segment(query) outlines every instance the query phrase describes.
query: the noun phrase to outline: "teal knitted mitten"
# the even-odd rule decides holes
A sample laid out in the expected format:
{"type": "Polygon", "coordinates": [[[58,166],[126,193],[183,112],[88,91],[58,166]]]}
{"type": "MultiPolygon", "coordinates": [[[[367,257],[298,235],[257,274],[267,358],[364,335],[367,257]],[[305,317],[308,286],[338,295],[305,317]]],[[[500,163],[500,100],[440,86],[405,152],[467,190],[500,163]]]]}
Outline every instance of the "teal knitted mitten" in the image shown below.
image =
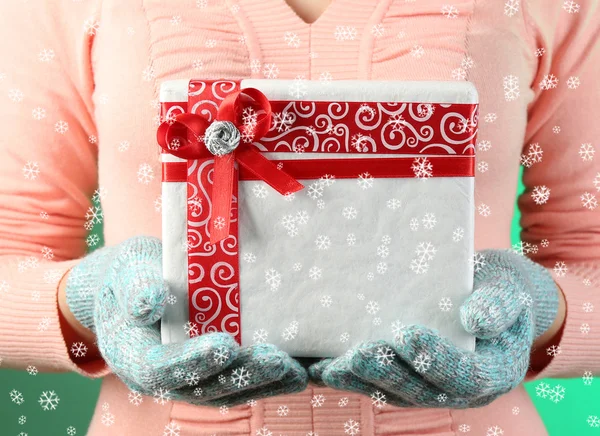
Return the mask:
{"type": "Polygon", "coordinates": [[[131,390],[147,395],[153,395],[161,401],[168,399],[185,401],[196,405],[233,406],[244,403],[249,400],[302,391],[309,384],[306,370],[286,353],[269,344],[257,344],[241,348],[230,334],[217,332],[196,336],[182,343],[162,344],[159,327],[169,291],[162,278],[162,244],[158,238],[138,236],[129,239],[116,246],[101,248],[89,254],[71,270],[66,282],[66,294],[68,306],[78,321],[95,333],[99,351],[111,369],[131,390]]]}
{"type": "Polygon", "coordinates": [[[551,326],[557,314],[559,303],[559,291],[548,269],[510,250],[482,250],[484,264],[474,273],[474,290],[460,308],[460,318],[465,329],[477,337],[474,352],[457,348],[447,339],[432,329],[417,325],[405,326],[392,345],[385,341],[368,341],[355,346],[342,356],[322,360],[309,366],[309,376],[314,383],[342,390],[352,391],[378,398],[379,405],[384,402],[403,407],[463,408],[484,406],[519,385],[527,373],[533,341],[551,326]]]}

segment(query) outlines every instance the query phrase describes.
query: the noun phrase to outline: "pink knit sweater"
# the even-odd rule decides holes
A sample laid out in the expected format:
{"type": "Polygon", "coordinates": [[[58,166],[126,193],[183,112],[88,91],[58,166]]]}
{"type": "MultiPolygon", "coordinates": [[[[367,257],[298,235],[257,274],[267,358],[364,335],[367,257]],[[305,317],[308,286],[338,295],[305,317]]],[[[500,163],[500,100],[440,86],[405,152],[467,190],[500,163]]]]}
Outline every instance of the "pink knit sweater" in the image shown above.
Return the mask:
{"type": "Polygon", "coordinates": [[[547,432],[522,386],[486,407],[471,410],[376,408],[369,397],[310,385],[306,391],[221,410],[169,401],[164,406],[145,396],[141,405],[128,401],[128,388],[100,361],[79,365],[62,336],[57,309],[57,282],[86,252],[86,213],[95,190],[101,193],[106,245],[114,245],[138,233],[160,237],[160,166],[155,135],[158,119],[158,86],[162,80],[180,78],[253,78],[463,80],[475,82],[480,94],[480,123],[476,179],[476,249],[508,247],[519,166],[524,165],[527,190],[520,199],[523,245],[534,259],[550,269],[566,295],[567,316],[558,354],[542,372],[527,377],[579,377],[586,371],[600,371],[600,211],[596,198],[600,189],[598,112],[600,93],[596,72],[600,67],[600,1],[494,0],[334,0],[316,23],[304,23],[283,0],[73,0],[0,2],[0,347],[3,367],[25,368],[31,364],[41,371],[74,371],[89,377],[105,377],[89,435],[345,435],[427,435],[484,434],[496,425],[507,435],[543,435],[547,432]],[[137,174],[148,164],[152,171],[149,184],[137,174]],[[319,408],[311,405],[312,396],[323,394],[325,401],[319,408]],[[101,419],[111,414],[115,423],[107,427],[101,419]],[[545,186],[551,191],[547,202],[540,193],[545,186]],[[347,429],[355,421],[360,434],[347,429]],[[284,404],[290,412],[277,413],[284,404]]]}

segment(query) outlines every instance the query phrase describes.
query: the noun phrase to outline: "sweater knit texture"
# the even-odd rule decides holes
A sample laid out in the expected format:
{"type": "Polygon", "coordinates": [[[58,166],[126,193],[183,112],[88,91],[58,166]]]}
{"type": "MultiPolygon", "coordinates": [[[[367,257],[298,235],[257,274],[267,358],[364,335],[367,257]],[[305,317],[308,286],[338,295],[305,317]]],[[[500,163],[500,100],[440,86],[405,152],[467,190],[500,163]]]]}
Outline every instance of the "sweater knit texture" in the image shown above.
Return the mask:
{"type": "Polygon", "coordinates": [[[334,0],[314,23],[305,23],[284,0],[50,0],[0,2],[0,185],[0,355],[3,369],[36,366],[39,371],[74,371],[88,377],[103,377],[101,392],[88,435],[162,435],[173,429],[177,435],[337,436],[350,434],[387,436],[483,434],[496,425],[507,435],[541,436],[548,433],[522,385],[485,407],[458,410],[375,407],[370,397],[310,384],[305,391],[223,409],[193,405],[177,401],[157,402],[150,397],[130,403],[128,388],[99,360],[82,364],[69,351],[72,344],[65,340],[56,303],[60,278],[85,255],[91,196],[101,197],[105,242],[110,247],[136,235],[161,237],[160,182],[161,163],[155,135],[159,120],[158,89],[163,80],[189,78],[268,78],[322,80],[469,80],[479,91],[480,109],[475,188],[475,249],[511,248],[510,233],[520,166],[524,167],[525,192],[518,199],[523,231],[518,249],[551,271],[566,297],[567,315],[555,357],[540,372],[529,371],[526,381],[548,377],[581,377],[585,371],[600,372],[600,209],[597,198],[600,187],[598,106],[600,91],[596,73],[600,67],[600,0],[578,0],[576,9],[559,0],[334,0]],[[108,427],[102,423],[102,404],[108,403],[115,422],[108,427]]]}

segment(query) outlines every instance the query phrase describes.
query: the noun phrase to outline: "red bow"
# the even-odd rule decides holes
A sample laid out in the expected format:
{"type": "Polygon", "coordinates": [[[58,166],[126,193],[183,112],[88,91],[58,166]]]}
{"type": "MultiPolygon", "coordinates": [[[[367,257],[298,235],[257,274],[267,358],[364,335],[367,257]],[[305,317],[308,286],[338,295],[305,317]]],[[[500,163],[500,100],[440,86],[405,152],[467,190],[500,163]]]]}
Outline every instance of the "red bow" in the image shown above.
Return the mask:
{"type": "Polygon", "coordinates": [[[301,190],[304,186],[265,157],[251,143],[265,135],[271,127],[271,105],[265,95],[256,88],[244,88],[227,95],[219,107],[214,121],[230,121],[240,131],[241,139],[238,146],[231,153],[220,155],[213,155],[204,143],[204,133],[211,123],[204,117],[198,114],[186,113],[179,114],[172,119],[161,123],[157,130],[157,141],[162,148],[169,153],[184,159],[214,158],[214,176],[212,194],[213,207],[210,224],[211,243],[215,243],[229,236],[230,218],[234,178],[234,161],[238,163],[267,183],[281,194],[287,194],[301,190]],[[251,122],[244,122],[244,117],[250,118],[251,122]],[[251,108],[245,115],[243,111],[247,108],[251,108]],[[182,127],[187,129],[182,137],[182,127]]]}

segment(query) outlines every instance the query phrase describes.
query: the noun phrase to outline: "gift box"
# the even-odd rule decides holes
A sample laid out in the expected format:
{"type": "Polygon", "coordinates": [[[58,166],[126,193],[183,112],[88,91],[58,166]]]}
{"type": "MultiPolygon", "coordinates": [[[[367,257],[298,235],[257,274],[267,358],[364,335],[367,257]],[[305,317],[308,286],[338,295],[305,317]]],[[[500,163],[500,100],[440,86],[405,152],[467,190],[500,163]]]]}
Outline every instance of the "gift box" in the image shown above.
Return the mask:
{"type": "Polygon", "coordinates": [[[460,326],[459,307],[472,290],[474,263],[474,179],[475,147],[478,123],[478,96],[471,82],[338,80],[327,81],[268,79],[210,80],[183,79],[162,82],[160,89],[161,122],[156,138],[162,149],[162,213],[163,275],[172,295],[161,322],[162,343],[178,342],[213,331],[229,332],[242,347],[259,342],[273,343],[294,357],[334,357],[365,340],[398,341],[401,326],[417,323],[434,328],[462,348],[473,351],[476,340],[460,326]]]}

